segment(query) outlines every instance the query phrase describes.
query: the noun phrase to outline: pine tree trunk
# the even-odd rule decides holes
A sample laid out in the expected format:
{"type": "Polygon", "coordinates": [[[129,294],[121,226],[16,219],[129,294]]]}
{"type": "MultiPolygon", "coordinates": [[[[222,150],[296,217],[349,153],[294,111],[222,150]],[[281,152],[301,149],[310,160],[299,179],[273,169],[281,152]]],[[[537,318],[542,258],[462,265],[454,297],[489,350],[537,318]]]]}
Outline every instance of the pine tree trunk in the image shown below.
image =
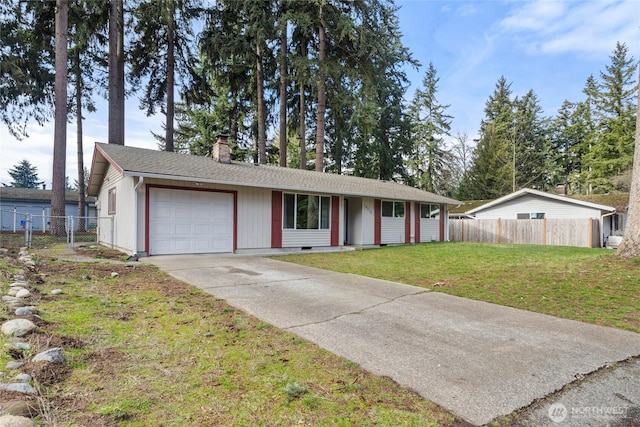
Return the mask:
{"type": "Polygon", "coordinates": [[[287,32],[288,26],[286,21],[285,21],[282,32],[281,39],[281,53],[280,76],[280,124],[279,147],[279,165],[282,167],[287,167],[287,119],[286,115],[287,107],[287,71],[288,67],[287,58],[287,32]]]}
{"type": "Polygon", "coordinates": [[[166,111],[166,124],[165,147],[165,151],[174,152],[174,113],[175,109],[174,100],[174,83],[175,63],[174,40],[175,34],[174,9],[172,0],[167,0],[166,7],[167,5],[167,75],[166,96],[167,100],[166,111]]]}
{"type": "Polygon", "coordinates": [[[324,149],[325,127],[326,92],[325,62],[326,52],[325,27],[324,21],[322,17],[322,8],[320,8],[320,26],[318,30],[318,58],[319,62],[318,81],[318,97],[317,114],[316,137],[316,149],[315,170],[321,172],[324,170],[324,149]]]}
{"type": "Polygon", "coordinates": [[[266,151],[265,118],[264,95],[264,81],[263,68],[261,43],[258,39],[256,46],[256,57],[257,103],[257,125],[258,127],[257,131],[258,137],[257,145],[258,155],[258,164],[266,164],[266,151]]]}
{"type": "Polygon", "coordinates": [[[76,110],[77,142],[77,156],[78,178],[78,219],[77,223],[78,231],[82,232],[86,231],[85,193],[83,151],[83,128],[82,105],[82,77],[80,59],[80,50],[76,48],[75,67],[76,84],[75,91],[76,110]]]}
{"type": "Polygon", "coordinates": [[[124,145],[124,42],[123,44],[124,31],[123,0],[110,0],[109,23],[109,47],[108,70],[108,142],[112,144],[124,145]]]}
{"type": "Polygon", "coordinates": [[[635,141],[634,157],[629,198],[629,206],[623,239],[617,250],[617,255],[624,257],[640,257],[640,88],[638,89],[638,113],[636,118],[635,141]]]}
{"type": "Polygon", "coordinates": [[[307,159],[306,148],[306,126],[305,113],[306,115],[305,106],[305,89],[304,84],[301,83],[300,86],[299,104],[300,126],[300,169],[306,170],[307,159]]]}
{"type": "Polygon", "coordinates": [[[68,29],[68,0],[56,0],[55,29],[55,102],[54,135],[53,166],[51,211],[51,234],[56,235],[63,235],[65,231],[65,198],[66,164],[67,86],[67,65],[68,53],[67,49],[68,29]]]}
{"type": "MultiPolygon", "coordinates": [[[[306,146],[306,124],[305,91],[304,77],[299,77],[299,100],[300,140],[299,144],[300,148],[300,169],[306,170],[307,159],[306,146]]],[[[301,47],[301,56],[306,57],[306,49],[303,43],[301,47]]]]}

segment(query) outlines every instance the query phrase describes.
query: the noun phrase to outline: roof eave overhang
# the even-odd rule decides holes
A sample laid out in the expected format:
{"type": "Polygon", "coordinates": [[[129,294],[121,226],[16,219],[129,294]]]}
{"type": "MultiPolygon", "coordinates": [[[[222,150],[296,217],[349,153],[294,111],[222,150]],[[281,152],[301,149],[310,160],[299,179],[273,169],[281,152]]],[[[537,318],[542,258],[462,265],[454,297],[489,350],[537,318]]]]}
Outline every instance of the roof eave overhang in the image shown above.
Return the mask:
{"type": "MultiPolygon", "coordinates": [[[[334,192],[321,189],[315,189],[293,185],[275,186],[266,184],[256,183],[251,183],[240,181],[234,181],[218,179],[210,179],[195,177],[189,177],[174,175],[159,174],[135,171],[123,171],[122,176],[140,177],[154,179],[171,180],[187,182],[195,182],[211,184],[272,189],[296,192],[312,192],[324,194],[337,194],[345,196],[364,197],[398,199],[390,196],[374,194],[365,194],[357,192],[348,192],[342,191],[338,192],[334,192]]],[[[417,201],[428,202],[436,204],[459,205],[461,202],[453,200],[445,202],[438,200],[428,200],[428,198],[422,199],[411,199],[411,201],[417,201]]]]}

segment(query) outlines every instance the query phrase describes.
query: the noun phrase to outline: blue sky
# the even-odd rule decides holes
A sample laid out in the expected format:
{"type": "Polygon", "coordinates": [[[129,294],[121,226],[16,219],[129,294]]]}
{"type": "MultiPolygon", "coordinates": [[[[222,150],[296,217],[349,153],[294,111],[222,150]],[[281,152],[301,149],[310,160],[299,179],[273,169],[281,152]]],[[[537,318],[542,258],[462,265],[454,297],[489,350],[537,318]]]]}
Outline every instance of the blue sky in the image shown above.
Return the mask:
{"type": "MultiPolygon", "coordinates": [[[[511,82],[514,95],[522,95],[533,88],[546,115],[553,116],[564,100],[577,101],[584,99],[581,92],[588,75],[593,74],[597,79],[606,66],[618,40],[627,44],[631,56],[640,60],[640,0],[611,1],[452,1],[397,0],[403,42],[423,66],[418,70],[406,69],[412,85],[407,94],[409,100],[420,85],[427,65],[433,62],[440,80],[437,98],[443,104],[451,104],[448,113],[453,116],[452,133],[465,132],[472,138],[476,136],[485,104],[501,75],[511,82]]],[[[11,181],[8,170],[25,158],[38,168],[40,178],[51,188],[53,124],[29,127],[30,137],[22,141],[13,139],[4,127],[0,127],[0,181],[7,184],[11,181]]],[[[138,108],[138,99],[128,99],[126,109],[126,145],[150,148],[157,148],[150,130],[161,132],[163,116],[147,118],[138,108]]],[[[85,165],[90,166],[94,140],[106,142],[106,103],[97,112],[86,117],[84,139],[85,165]]],[[[76,158],[75,125],[68,126],[67,159],[67,173],[72,183],[77,175],[76,158]]]]}

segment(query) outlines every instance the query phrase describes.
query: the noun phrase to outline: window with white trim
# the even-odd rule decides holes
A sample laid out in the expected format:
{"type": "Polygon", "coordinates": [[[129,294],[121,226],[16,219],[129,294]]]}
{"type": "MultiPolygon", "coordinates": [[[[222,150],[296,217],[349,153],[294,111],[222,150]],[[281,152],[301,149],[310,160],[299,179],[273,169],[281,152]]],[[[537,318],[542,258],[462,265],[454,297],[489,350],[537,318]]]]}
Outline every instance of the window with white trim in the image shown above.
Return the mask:
{"type": "Polygon", "coordinates": [[[403,202],[386,201],[382,201],[382,217],[386,217],[403,218],[405,211],[405,203],[403,202]]]}
{"type": "Polygon", "coordinates": [[[421,218],[428,219],[439,219],[440,215],[440,206],[436,204],[421,204],[421,218]]]}
{"type": "Polygon", "coordinates": [[[283,196],[283,229],[309,230],[316,229],[330,229],[330,197],[304,194],[299,194],[285,193],[283,196]]]}
{"type": "Polygon", "coordinates": [[[108,194],[108,214],[115,214],[116,212],[116,187],[109,189],[108,194]]]}

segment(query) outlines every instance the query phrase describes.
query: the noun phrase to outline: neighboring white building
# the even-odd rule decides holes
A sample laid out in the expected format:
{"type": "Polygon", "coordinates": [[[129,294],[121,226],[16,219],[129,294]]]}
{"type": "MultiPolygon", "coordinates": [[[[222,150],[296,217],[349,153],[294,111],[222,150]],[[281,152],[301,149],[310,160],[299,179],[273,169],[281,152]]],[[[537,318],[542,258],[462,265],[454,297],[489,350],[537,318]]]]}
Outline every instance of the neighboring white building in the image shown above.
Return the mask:
{"type": "MultiPolygon", "coordinates": [[[[213,158],[99,143],[95,145],[88,194],[97,197],[98,216],[114,216],[115,247],[128,253],[147,255],[198,253],[248,252],[267,249],[288,250],[345,246],[368,247],[385,245],[448,240],[448,224],[447,205],[460,203],[455,200],[396,183],[357,177],[230,161],[229,149],[225,138],[220,138],[214,148],[213,158]]],[[[99,230],[99,241],[111,241],[109,236],[99,230]]]]}
{"type": "Polygon", "coordinates": [[[477,219],[587,219],[599,219],[602,232],[602,241],[605,245],[609,236],[622,236],[624,228],[624,215],[616,211],[616,208],[575,199],[568,197],[525,188],[465,212],[465,216],[477,219]]]}

